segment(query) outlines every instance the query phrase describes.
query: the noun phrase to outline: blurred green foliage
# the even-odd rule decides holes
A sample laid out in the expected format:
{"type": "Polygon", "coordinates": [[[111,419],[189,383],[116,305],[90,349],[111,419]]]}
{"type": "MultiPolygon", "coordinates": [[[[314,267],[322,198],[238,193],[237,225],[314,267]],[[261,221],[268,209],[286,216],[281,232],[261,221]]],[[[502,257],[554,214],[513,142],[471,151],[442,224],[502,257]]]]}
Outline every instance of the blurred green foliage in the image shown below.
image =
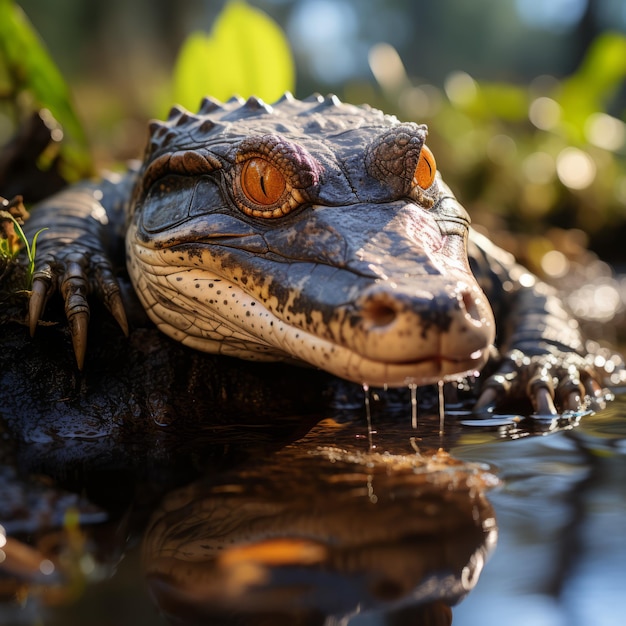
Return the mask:
{"type": "MultiPolygon", "coordinates": [[[[0,0],[0,113],[4,114],[6,120],[16,126],[24,122],[28,114],[39,109],[47,109],[61,126],[64,135],[60,150],[60,172],[68,181],[78,180],[92,173],[90,153],[88,149],[86,137],[81,124],[73,109],[70,94],[64,79],[23,12],[12,0],[0,0]]],[[[48,167],[43,154],[40,165],[42,169],[48,167]]]]}
{"type": "Polygon", "coordinates": [[[199,32],[191,33],[182,46],[174,68],[173,81],[173,101],[190,109],[196,109],[203,96],[210,95],[221,100],[226,100],[235,94],[246,98],[255,95],[270,102],[279,98],[284,92],[293,90],[295,79],[294,65],[288,43],[280,27],[263,12],[250,6],[241,0],[231,0],[218,17],[210,34],[199,32]]]}
{"type": "MultiPolygon", "coordinates": [[[[622,111],[626,70],[626,37],[609,31],[596,38],[576,71],[566,78],[540,77],[528,84],[477,80],[463,71],[452,72],[439,84],[430,84],[407,73],[396,51],[386,43],[371,50],[370,65],[377,84],[351,78],[338,90],[341,97],[356,104],[366,102],[403,119],[429,123],[429,143],[446,180],[469,210],[475,223],[538,271],[545,252],[555,248],[584,249],[588,243],[612,260],[624,260],[622,242],[626,234],[626,131],[622,111]],[[550,230],[555,226],[570,232],[569,243],[556,231],[550,230]]],[[[227,100],[234,92],[245,97],[254,94],[270,102],[294,87],[295,73],[291,52],[280,27],[264,13],[240,0],[230,0],[216,19],[210,33],[194,32],[183,42],[170,79],[155,91],[172,94],[169,98],[146,98],[147,107],[138,107],[125,117],[122,104],[124,89],[101,83],[100,75],[88,87],[77,85],[87,97],[83,115],[86,123],[93,122],[92,135],[97,136],[99,123],[112,153],[127,158],[139,154],[145,137],[145,117],[164,114],[164,100],[195,109],[204,94],[227,100]],[[118,139],[125,142],[121,150],[113,146],[118,139]]],[[[0,52],[5,60],[0,75],[6,101],[26,101],[49,108],[63,126],[69,163],[78,163],[69,178],[90,165],[83,134],[73,112],[66,86],[39,41],[10,0],[0,0],[0,52]]],[[[154,75],[141,65],[144,79],[133,73],[132,82],[150,81],[154,75]]]]}

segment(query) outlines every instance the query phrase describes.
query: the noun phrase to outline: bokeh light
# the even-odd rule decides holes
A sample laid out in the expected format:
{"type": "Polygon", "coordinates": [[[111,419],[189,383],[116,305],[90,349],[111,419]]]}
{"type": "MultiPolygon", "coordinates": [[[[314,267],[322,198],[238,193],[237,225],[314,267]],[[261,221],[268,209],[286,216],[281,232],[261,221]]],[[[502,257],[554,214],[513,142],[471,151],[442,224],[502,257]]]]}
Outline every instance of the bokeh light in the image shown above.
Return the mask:
{"type": "Polygon", "coordinates": [[[464,107],[472,103],[476,97],[477,93],[477,87],[476,82],[468,73],[461,71],[456,71],[449,74],[446,78],[444,84],[444,90],[450,101],[455,105],[460,107],[464,107]]]}
{"type": "Polygon", "coordinates": [[[561,114],[561,107],[556,101],[548,97],[543,96],[534,100],[529,107],[529,119],[533,125],[542,130],[551,130],[557,126],[560,120],[561,114]]]}
{"type": "Polygon", "coordinates": [[[566,187],[576,190],[581,190],[590,186],[594,180],[597,169],[594,161],[586,152],[574,147],[567,147],[561,151],[557,157],[556,164],[557,174],[560,180],[566,187]]]}
{"type": "Polygon", "coordinates": [[[626,139],[626,126],[624,122],[612,116],[602,112],[597,112],[589,116],[585,124],[585,133],[589,142],[601,148],[611,151],[616,151],[620,149],[624,146],[626,139]]]}

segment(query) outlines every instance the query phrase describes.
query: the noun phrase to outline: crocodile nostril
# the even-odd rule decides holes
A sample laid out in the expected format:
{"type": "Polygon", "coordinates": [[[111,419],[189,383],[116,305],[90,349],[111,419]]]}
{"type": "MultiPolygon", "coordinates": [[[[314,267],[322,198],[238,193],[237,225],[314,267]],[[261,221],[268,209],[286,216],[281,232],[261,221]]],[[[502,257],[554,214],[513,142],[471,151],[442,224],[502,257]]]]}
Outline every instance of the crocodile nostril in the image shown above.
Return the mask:
{"type": "Polygon", "coordinates": [[[476,303],[476,299],[471,291],[463,291],[460,295],[459,299],[461,304],[461,308],[465,310],[466,314],[473,320],[480,323],[483,321],[480,311],[476,303]]]}
{"type": "Polygon", "coordinates": [[[361,313],[364,323],[368,329],[386,327],[393,323],[397,316],[397,311],[391,298],[385,294],[379,294],[365,302],[362,308],[361,313]]]}

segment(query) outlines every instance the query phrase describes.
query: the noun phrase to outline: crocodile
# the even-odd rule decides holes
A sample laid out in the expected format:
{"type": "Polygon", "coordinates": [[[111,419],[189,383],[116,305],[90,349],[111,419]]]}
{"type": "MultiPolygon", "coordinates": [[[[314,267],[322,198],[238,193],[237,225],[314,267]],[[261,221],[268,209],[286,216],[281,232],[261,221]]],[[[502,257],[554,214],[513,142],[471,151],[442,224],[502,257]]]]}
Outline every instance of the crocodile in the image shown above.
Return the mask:
{"type": "Polygon", "coordinates": [[[603,375],[587,352],[581,331],[555,291],[515,262],[514,258],[471,228],[469,215],[444,182],[427,142],[427,126],[403,121],[369,106],[343,103],[335,95],[298,100],[288,93],[271,105],[255,97],[220,102],[206,97],[195,114],[175,105],[165,121],[152,121],[143,160],[122,174],[76,184],[44,201],[32,211],[26,234],[48,227],[40,236],[29,309],[31,335],[35,331],[51,295],[61,293],[79,370],[84,365],[91,296],[101,299],[127,335],[130,330],[112,260],[124,245],[127,270],[139,300],[155,326],[174,339],[200,351],[262,362],[282,360],[311,366],[360,385],[398,387],[427,385],[473,376],[484,369],[476,395],[476,410],[489,410],[510,400],[529,399],[535,412],[545,414],[578,410],[603,402],[603,375]]]}

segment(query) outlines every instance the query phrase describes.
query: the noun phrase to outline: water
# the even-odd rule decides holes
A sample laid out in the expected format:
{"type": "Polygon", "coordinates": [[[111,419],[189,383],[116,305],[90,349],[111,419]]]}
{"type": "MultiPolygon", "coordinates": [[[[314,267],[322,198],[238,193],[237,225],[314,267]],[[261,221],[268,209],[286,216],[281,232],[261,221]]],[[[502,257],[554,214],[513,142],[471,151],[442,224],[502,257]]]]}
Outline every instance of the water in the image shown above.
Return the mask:
{"type": "Polygon", "coordinates": [[[623,623],[626,606],[626,532],[626,402],[622,397],[600,413],[585,417],[577,428],[542,437],[534,437],[505,442],[481,435],[462,438],[451,452],[467,460],[479,458],[496,466],[504,485],[490,494],[499,526],[499,545],[474,591],[454,612],[454,626],[481,624],[485,626],[535,624],[549,626],[616,626],[623,623]]]}
{"type": "Polygon", "coordinates": [[[373,436],[374,433],[372,423],[371,409],[371,405],[369,387],[367,384],[363,384],[364,398],[364,404],[366,417],[369,448],[370,452],[374,449],[373,436]]]}
{"type": "MultiPolygon", "coordinates": [[[[396,408],[367,389],[367,411],[348,416],[328,413],[303,430],[298,419],[265,427],[241,423],[213,427],[186,458],[193,461],[194,471],[173,470],[173,451],[169,463],[130,473],[67,470],[63,479],[73,490],[53,494],[50,480],[3,492],[2,506],[24,497],[24,507],[13,506],[13,519],[2,518],[13,552],[1,564],[0,624],[27,626],[210,624],[341,624],[363,626],[431,624],[477,625],[610,626],[623,623],[626,606],[626,399],[620,398],[599,413],[556,425],[551,433],[537,436],[544,426],[527,419],[495,416],[482,427],[449,412],[442,424],[442,386],[435,389],[440,405],[421,410],[418,425],[411,389],[396,408]],[[55,564],[55,572],[47,574],[38,566],[45,561],[55,564]],[[110,511],[108,522],[102,522],[102,509],[110,511]],[[452,456],[436,451],[442,445],[452,456]],[[46,530],[47,518],[57,520],[46,530]]],[[[5,470],[2,485],[16,485],[16,476],[5,470]]]]}
{"type": "Polygon", "coordinates": [[[417,391],[417,384],[409,384],[410,396],[411,418],[411,425],[413,430],[417,430],[418,426],[418,414],[417,391]]]}
{"type": "Polygon", "coordinates": [[[443,438],[445,427],[445,413],[444,390],[444,381],[440,380],[438,383],[438,396],[439,418],[439,435],[443,438]]]}

